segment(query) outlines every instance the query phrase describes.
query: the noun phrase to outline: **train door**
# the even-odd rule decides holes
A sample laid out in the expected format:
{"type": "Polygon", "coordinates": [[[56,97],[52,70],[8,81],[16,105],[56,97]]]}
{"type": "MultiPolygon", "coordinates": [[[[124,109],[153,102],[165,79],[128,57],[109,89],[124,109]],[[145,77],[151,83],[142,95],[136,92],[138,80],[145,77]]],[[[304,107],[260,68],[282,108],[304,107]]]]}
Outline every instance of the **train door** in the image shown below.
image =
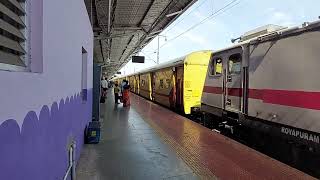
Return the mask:
{"type": "Polygon", "coordinates": [[[176,109],[179,111],[183,111],[183,72],[184,74],[183,66],[179,66],[181,67],[177,67],[176,74],[176,109]]]}
{"type": "Polygon", "coordinates": [[[133,83],[133,92],[136,93],[137,82],[136,81],[135,76],[132,76],[133,80],[132,79],[133,83]]]}
{"type": "Polygon", "coordinates": [[[137,83],[135,84],[137,85],[136,88],[136,93],[139,94],[140,92],[140,75],[136,75],[138,76],[135,76],[135,79],[137,83]]]}
{"type": "Polygon", "coordinates": [[[155,90],[156,86],[156,73],[154,72],[152,72],[150,73],[151,77],[151,92],[152,90],[151,95],[151,99],[154,100],[155,98],[155,93],[154,95],[156,88],[155,90]]]}
{"type": "Polygon", "coordinates": [[[131,92],[135,92],[135,85],[134,76],[130,76],[129,79],[130,90],[131,92]]]}
{"type": "Polygon", "coordinates": [[[224,58],[225,63],[224,74],[224,86],[225,84],[224,93],[224,104],[225,110],[236,112],[241,112],[242,92],[242,50],[240,49],[236,49],[229,51],[227,55],[224,58]]]}

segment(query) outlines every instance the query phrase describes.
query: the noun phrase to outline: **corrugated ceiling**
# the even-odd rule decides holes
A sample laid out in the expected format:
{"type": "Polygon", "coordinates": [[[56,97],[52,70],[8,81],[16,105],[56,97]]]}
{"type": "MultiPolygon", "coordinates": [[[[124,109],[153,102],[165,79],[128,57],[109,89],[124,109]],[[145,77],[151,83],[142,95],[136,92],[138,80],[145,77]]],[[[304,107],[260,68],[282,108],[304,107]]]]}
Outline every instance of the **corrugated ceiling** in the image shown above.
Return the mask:
{"type": "Polygon", "coordinates": [[[130,60],[131,55],[135,54],[140,49],[147,45],[153,38],[151,38],[165,28],[177,18],[180,14],[176,16],[166,17],[167,14],[183,10],[183,12],[193,4],[197,0],[85,0],[89,16],[92,24],[95,37],[94,57],[94,61],[104,66],[103,71],[109,78],[113,75],[130,60]]]}

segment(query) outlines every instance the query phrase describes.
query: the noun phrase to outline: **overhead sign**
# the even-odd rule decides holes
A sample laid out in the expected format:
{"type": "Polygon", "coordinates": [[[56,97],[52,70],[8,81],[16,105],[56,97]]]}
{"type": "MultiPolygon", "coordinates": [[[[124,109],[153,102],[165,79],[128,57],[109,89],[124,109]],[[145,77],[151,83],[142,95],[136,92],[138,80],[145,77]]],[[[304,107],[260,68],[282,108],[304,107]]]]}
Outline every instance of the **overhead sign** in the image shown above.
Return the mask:
{"type": "Polygon", "coordinates": [[[145,61],[145,57],[143,56],[132,56],[132,63],[144,63],[145,61]]]}

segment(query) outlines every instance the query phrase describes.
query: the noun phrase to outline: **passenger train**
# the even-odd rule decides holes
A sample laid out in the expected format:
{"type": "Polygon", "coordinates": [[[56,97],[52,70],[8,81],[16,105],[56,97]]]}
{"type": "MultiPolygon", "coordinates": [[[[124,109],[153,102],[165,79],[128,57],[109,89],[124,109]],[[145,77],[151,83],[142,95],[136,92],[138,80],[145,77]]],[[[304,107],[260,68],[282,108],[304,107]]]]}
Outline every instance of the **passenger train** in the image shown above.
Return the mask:
{"type": "Polygon", "coordinates": [[[320,84],[318,79],[319,75],[320,61],[320,21],[310,23],[306,23],[299,27],[289,29],[280,27],[268,26],[248,33],[241,37],[239,43],[228,48],[213,52],[208,68],[201,103],[201,110],[204,115],[204,121],[207,126],[234,134],[245,135],[258,146],[264,146],[278,158],[297,167],[303,168],[307,171],[312,171],[320,177],[320,133],[320,84]],[[252,35],[258,36],[252,39],[252,35]]]}
{"type": "Polygon", "coordinates": [[[191,53],[183,57],[172,60],[163,64],[152,67],[144,71],[115,79],[119,84],[125,79],[129,81],[131,91],[145,98],[156,102],[177,111],[187,114],[191,114],[192,112],[199,111],[201,104],[201,98],[208,65],[212,52],[210,51],[200,51],[191,53]]]}
{"type": "Polygon", "coordinates": [[[263,146],[277,158],[283,161],[320,177],[320,84],[319,80],[320,58],[320,21],[311,23],[304,23],[301,27],[287,28],[271,25],[256,29],[247,33],[240,37],[238,42],[230,47],[216,51],[203,51],[192,53],[184,57],[123,78],[127,78],[131,85],[131,91],[155,102],[176,110],[181,110],[186,114],[201,112],[204,125],[219,132],[244,137],[255,143],[257,147],[263,146]]]}

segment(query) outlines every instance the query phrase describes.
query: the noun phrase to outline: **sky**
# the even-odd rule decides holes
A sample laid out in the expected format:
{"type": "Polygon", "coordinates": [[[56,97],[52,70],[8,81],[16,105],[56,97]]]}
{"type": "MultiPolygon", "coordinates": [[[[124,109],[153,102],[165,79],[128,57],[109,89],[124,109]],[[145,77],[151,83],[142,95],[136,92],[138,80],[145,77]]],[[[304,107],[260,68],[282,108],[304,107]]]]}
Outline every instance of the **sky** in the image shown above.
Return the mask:
{"type": "MultiPolygon", "coordinates": [[[[183,56],[195,51],[202,50],[217,50],[231,46],[231,38],[236,38],[248,31],[269,24],[273,24],[290,27],[299,26],[304,22],[309,22],[318,20],[320,15],[319,10],[320,4],[320,0],[199,0],[194,4],[160,34],[160,41],[159,60],[160,64],[167,61],[183,56]]],[[[158,38],[154,38],[147,46],[143,48],[139,55],[145,56],[145,64],[138,64],[129,62],[120,70],[122,75],[126,75],[143,70],[148,67],[156,65],[157,57],[157,48],[158,38]]]]}

